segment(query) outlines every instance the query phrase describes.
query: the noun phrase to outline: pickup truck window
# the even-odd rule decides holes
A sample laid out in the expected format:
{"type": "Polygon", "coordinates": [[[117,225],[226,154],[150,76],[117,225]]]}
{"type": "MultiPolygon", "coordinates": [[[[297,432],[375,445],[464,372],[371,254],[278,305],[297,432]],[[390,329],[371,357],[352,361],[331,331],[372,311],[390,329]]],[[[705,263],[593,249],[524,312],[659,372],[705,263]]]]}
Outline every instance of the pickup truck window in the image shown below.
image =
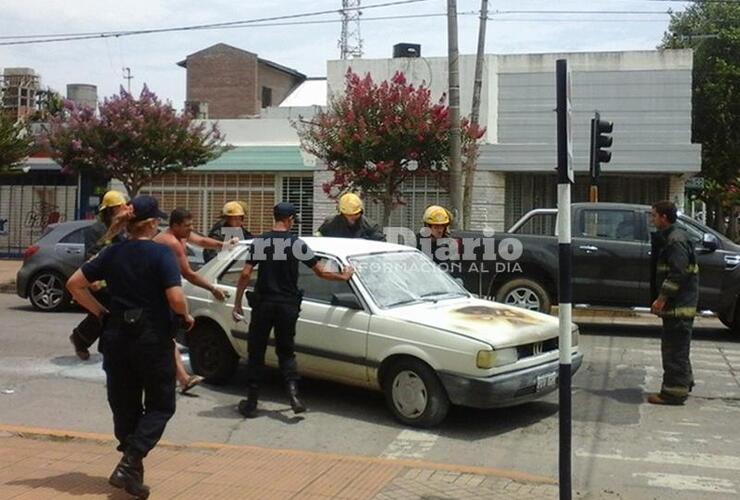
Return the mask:
{"type": "Polygon", "coordinates": [[[514,234],[546,236],[554,236],[556,226],[557,214],[547,214],[541,213],[532,215],[530,218],[515,230],[514,234]]]}
{"type": "MultiPolygon", "coordinates": [[[[680,217],[679,216],[677,223],[682,229],[686,230],[690,240],[696,245],[700,245],[703,239],[703,232],[697,227],[687,222],[680,217]]],[[[651,219],[650,213],[647,213],[648,227],[649,232],[651,233],[656,231],[656,229],[652,222],[652,217],[651,219]]]]}
{"type": "Polygon", "coordinates": [[[636,222],[635,212],[630,210],[603,210],[599,209],[589,210],[582,210],[582,216],[579,222],[579,229],[578,233],[581,237],[628,241],[632,241],[639,240],[639,235],[638,226],[636,222]]]}

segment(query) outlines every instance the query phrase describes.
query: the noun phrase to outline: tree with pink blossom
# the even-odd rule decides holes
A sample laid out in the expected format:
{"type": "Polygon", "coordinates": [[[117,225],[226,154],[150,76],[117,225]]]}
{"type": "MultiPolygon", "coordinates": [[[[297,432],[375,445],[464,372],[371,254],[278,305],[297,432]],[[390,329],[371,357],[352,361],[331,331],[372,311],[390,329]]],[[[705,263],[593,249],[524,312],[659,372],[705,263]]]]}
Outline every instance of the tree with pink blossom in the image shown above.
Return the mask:
{"type": "MultiPolygon", "coordinates": [[[[444,95],[434,103],[430,91],[424,84],[416,86],[407,82],[403,73],[398,72],[388,81],[375,84],[370,75],[361,78],[350,69],[346,75],[345,94],[331,98],[326,110],[317,114],[309,121],[302,120],[295,124],[304,150],[322,160],[332,173],[332,178],[322,188],[332,198],[348,190],[359,190],[366,197],[383,205],[383,226],[388,225],[393,208],[405,202],[402,196],[401,185],[414,176],[426,176],[434,178],[444,187],[448,186],[449,140],[450,123],[444,95]]],[[[485,130],[470,125],[470,121],[464,118],[461,122],[463,141],[463,155],[483,134],[485,130]]]]}
{"type": "Polygon", "coordinates": [[[208,126],[203,122],[197,122],[187,113],[178,114],[169,103],[163,103],[145,85],[138,98],[121,89],[120,93],[104,100],[97,114],[94,109],[66,103],[67,112],[51,120],[46,138],[53,159],[62,166],[65,171],[93,173],[122,182],[132,197],[153,180],[167,174],[180,172],[216,159],[229,147],[224,144],[223,137],[215,124],[208,126]]]}

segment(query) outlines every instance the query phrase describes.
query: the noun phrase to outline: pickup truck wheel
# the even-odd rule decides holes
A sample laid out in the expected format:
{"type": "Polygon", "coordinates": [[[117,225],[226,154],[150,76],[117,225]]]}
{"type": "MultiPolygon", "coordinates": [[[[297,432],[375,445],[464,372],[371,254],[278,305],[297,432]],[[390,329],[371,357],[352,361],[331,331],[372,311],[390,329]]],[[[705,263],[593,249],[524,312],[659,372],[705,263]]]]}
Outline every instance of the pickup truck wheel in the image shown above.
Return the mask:
{"type": "Polygon", "coordinates": [[[721,322],[729,329],[730,329],[731,333],[737,336],[740,336],[740,300],[735,308],[734,319],[727,316],[720,314],[718,316],[721,322]]]}
{"type": "Polygon", "coordinates": [[[397,419],[404,424],[416,427],[432,427],[443,421],[449,410],[450,403],[446,392],[434,370],[420,360],[412,358],[400,358],[390,366],[384,376],[384,391],[388,407],[397,419]]]}
{"type": "Polygon", "coordinates": [[[547,291],[539,282],[526,278],[521,278],[512,280],[502,285],[498,290],[495,297],[496,301],[505,304],[526,309],[545,313],[549,313],[551,308],[551,300],[547,291]]]}
{"type": "Polygon", "coordinates": [[[206,382],[217,385],[226,383],[233,375],[237,369],[239,357],[229,342],[224,332],[216,324],[209,322],[196,323],[196,325],[187,335],[191,366],[195,373],[204,377],[206,382]]]}

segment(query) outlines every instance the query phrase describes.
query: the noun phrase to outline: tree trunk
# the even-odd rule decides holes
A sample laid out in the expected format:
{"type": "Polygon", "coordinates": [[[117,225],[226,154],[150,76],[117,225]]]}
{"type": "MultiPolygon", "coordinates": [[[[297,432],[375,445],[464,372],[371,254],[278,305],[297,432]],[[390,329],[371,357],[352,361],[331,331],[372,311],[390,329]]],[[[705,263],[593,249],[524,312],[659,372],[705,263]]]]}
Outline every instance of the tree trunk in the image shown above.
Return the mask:
{"type": "Polygon", "coordinates": [[[472,195],[474,179],[476,170],[479,151],[479,144],[471,144],[464,166],[464,172],[465,176],[463,192],[463,221],[462,228],[469,231],[472,217],[472,195]]]}
{"type": "Polygon", "coordinates": [[[391,214],[392,214],[393,206],[392,198],[389,196],[384,196],[382,200],[383,207],[382,224],[382,229],[385,230],[389,226],[391,214]]]}
{"type": "Polygon", "coordinates": [[[740,215],[740,207],[734,206],[730,211],[730,215],[729,226],[727,236],[733,241],[737,241],[740,236],[739,231],[739,227],[738,218],[740,215]]]}

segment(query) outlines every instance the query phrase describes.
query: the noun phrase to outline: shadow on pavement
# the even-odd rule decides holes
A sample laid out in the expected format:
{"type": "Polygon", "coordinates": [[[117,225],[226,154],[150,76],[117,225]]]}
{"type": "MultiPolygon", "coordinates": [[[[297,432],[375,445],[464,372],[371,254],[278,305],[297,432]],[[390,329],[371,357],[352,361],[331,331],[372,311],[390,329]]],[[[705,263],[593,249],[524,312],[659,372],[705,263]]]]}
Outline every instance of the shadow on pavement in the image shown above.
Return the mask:
{"type": "Polygon", "coordinates": [[[54,476],[39,478],[11,481],[4,484],[11,486],[24,486],[31,487],[38,496],[35,498],[49,498],[56,495],[52,494],[44,495],[43,490],[54,490],[60,493],[76,496],[93,495],[107,495],[108,500],[116,500],[129,499],[132,497],[123,491],[115,489],[107,484],[107,477],[91,476],[83,473],[73,472],[68,472],[54,476]]]}

